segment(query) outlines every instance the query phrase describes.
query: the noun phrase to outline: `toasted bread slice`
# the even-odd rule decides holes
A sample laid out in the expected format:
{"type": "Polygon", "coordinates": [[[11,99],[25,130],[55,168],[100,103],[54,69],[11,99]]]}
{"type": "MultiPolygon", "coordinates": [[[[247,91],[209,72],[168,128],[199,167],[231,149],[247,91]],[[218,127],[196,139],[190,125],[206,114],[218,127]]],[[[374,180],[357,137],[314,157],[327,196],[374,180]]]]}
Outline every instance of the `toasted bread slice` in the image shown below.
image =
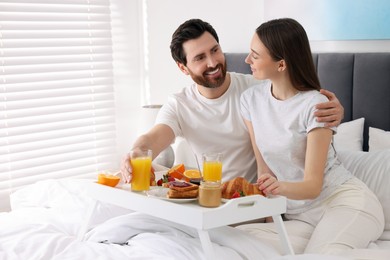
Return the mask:
{"type": "Polygon", "coordinates": [[[195,186],[196,189],[191,190],[181,191],[170,189],[169,189],[167,194],[168,198],[196,198],[198,195],[198,188],[195,184],[196,188],[195,186]]]}

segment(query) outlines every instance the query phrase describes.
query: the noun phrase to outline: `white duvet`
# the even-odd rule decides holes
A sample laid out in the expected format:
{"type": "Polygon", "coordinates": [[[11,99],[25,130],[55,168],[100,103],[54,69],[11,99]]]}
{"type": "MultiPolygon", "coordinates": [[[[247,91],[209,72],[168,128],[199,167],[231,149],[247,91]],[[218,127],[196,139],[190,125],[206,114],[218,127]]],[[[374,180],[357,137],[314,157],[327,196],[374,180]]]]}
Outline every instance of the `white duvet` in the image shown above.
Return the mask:
{"type": "MultiPolygon", "coordinates": [[[[11,199],[12,212],[6,213],[0,213],[0,259],[20,260],[71,259],[163,259],[205,259],[203,251],[197,233],[194,229],[114,206],[99,203],[88,231],[83,241],[79,240],[77,236],[83,219],[89,206],[93,201],[89,198],[81,196],[84,180],[47,180],[24,188],[12,194],[11,199]]],[[[255,237],[232,227],[224,227],[210,230],[210,236],[217,258],[226,260],[235,259],[341,259],[343,258],[315,255],[281,256],[273,249],[263,244],[255,237]]]]}

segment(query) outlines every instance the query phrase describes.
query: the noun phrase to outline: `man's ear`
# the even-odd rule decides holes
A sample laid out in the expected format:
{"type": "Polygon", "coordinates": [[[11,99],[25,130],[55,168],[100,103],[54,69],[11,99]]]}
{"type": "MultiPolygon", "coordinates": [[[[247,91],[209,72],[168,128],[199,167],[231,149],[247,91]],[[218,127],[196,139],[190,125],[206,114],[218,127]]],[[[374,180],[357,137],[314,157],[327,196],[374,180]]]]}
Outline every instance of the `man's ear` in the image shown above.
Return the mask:
{"type": "Polygon", "coordinates": [[[187,72],[187,67],[183,64],[179,62],[176,62],[176,63],[179,68],[185,75],[189,75],[188,70],[187,72]]]}

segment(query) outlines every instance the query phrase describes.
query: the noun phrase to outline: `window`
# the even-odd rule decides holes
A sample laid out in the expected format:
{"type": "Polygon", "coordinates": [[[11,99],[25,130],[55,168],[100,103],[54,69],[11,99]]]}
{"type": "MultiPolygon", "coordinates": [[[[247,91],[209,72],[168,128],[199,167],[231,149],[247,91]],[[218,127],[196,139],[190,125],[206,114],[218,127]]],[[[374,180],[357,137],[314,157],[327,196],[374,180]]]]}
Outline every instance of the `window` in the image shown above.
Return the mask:
{"type": "Polygon", "coordinates": [[[114,103],[110,6],[109,0],[66,0],[62,1],[42,0],[1,0],[0,5],[0,211],[9,210],[9,194],[19,187],[44,179],[70,177],[90,177],[101,169],[111,168],[117,160],[115,131],[115,107],[114,103]]]}

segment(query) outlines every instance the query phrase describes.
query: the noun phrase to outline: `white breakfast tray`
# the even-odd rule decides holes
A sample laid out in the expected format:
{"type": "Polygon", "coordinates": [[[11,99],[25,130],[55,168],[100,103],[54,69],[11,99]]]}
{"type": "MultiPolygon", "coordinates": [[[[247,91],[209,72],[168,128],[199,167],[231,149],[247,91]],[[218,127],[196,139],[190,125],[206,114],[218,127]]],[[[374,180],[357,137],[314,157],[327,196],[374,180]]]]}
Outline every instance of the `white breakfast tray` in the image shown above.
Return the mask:
{"type": "MultiPolygon", "coordinates": [[[[111,204],[130,209],[197,229],[204,250],[209,259],[213,259],[214,254],[209,236],[207,230],[214,228],[265,217],[272,216],[275,223],[278,229],[282,245],[286,254],[294,254],[293,250],[287,235],[281,216],[286,210],[286,198],[280,196],[271,198],[267,198],[259,195],[248,196],[230,200],[218,207],[214,208],[207,208],[199,206],[197,201],[186,203],[178,203],[147,196],[142,192],[131,192],[129,184],[120,184],[114,188],[92,182],[85,185],[85,191],[87,195],[98,201],[106,202],[111,204]]],[[[90,209],[80,231],[79,238],[83,239],[88,227],[90,219],[95,209],[96,203],[90,209]]]]}

